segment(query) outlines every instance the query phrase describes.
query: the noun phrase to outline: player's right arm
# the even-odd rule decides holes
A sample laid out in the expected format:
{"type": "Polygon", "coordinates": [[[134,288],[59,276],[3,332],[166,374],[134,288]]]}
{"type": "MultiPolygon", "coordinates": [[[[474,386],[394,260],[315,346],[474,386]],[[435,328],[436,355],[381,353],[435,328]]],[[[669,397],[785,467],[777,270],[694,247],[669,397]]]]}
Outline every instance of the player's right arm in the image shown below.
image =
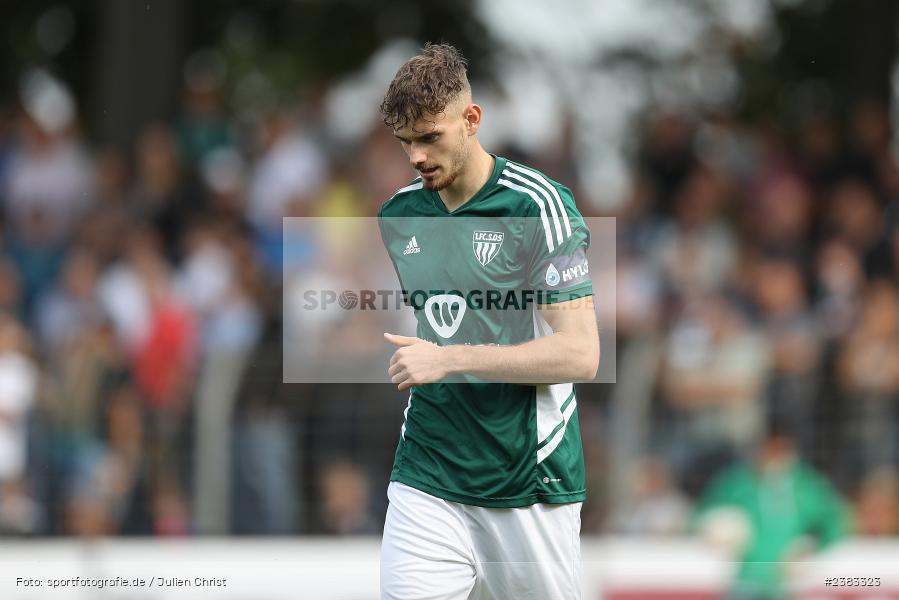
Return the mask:
{"type": "Polygon", "coordinates": [[[590,381],[595,378],[599,366],[600,348],[592,296],[588,296],[553,305],[542,307],[541,311],[553,329],[553,334],[515,345],[454,345],[442,346],[414,337],[385,334],[386,339],[399,347],[391,359],[388,374],[401,391],[417,385],[437,382],[452,374],[465,374],[488,380],[524,384],[545,384],[590,381]]]}
{"type": "Polygon", "coordinates": [[[451,374],[468,374],[484,379],[509,383],[544,384],[590,381],[595,378],[600,362],[600,347],[592,295],[552,305],[545,305],[539,309],[553,329],[552,334],[520,344],[504,346],[492,345],[476,346],[456,345],[443,347],[446,351],[447,370],[451,374]]]}

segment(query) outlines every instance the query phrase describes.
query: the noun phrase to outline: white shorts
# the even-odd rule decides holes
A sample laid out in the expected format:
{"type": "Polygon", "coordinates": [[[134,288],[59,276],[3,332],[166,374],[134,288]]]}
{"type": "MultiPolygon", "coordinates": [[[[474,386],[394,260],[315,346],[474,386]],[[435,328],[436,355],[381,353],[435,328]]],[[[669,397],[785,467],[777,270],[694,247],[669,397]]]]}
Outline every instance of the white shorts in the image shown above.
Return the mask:
{"type": "Polygon", "coordinates": [[[560,504],[537,504],[522,508],[501,509],[472,506],[444,500],[397,482],[390,482],[388,489],[389,504],[381,549],[380,586],[382,600],[580,600],[580,503],[560,504]]]}

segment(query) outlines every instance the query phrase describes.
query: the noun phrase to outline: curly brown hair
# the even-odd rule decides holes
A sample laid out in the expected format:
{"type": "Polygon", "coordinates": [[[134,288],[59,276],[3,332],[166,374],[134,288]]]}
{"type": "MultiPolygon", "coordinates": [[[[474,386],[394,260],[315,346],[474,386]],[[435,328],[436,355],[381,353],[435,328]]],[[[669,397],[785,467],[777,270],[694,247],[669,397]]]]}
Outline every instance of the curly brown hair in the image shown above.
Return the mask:
{"type": "Polygon", "coordinates": [[[380,111],[385,125],[393,129],[402,128],[417,121],[427,115],[438,115],[465,90],[469,89],[467,74],[467,61],[458,49],[448,44],[437,44],[427,43],[419,54],[409,59],[397,72],[380,106],[380,111]]]}

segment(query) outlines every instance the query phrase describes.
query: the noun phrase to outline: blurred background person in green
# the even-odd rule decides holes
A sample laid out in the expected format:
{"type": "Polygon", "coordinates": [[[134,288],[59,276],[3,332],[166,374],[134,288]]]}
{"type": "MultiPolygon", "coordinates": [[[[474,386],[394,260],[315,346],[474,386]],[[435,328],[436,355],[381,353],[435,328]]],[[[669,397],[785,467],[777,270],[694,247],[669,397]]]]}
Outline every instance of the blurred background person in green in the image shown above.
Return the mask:
{"type": "Polygon", "coordinates": [[[823,475],[802,459],[797,451],[797,441],[788,420],[776,414],[769,419],[767,429],[752,459],[737,463],[721,472],[711,483],[700,499],[697,510],[697,526],[703,538],[729,552],[740,562],[728,599],[733,600],[776,600],[790,598],[790,579],[801,570],[802,561],[809,559],[812,554],[833,544],[848,534],[851,528],[849,512],[840,495],[823,475]]]}

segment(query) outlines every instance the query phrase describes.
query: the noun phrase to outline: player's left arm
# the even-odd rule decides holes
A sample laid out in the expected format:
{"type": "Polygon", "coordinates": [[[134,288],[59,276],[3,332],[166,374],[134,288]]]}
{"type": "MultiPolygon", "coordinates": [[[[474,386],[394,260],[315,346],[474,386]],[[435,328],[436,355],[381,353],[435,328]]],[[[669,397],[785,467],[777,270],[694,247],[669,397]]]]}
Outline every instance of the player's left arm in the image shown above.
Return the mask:
{"type": "Polygon", "coordinates": [[[552,334],[517,345],[458,345],[440,346],[418,338],[385,334],[386,339],[399,347],[391,359],[388,374],[401,391],[417,385],[436,382],[454,374],[465,374],[488,380],[527,384],[591,381],[597,373],[600,357],[600,345],[592,295],[566,301],[538,306],[540,313],[553,330],[552,334]]]}

